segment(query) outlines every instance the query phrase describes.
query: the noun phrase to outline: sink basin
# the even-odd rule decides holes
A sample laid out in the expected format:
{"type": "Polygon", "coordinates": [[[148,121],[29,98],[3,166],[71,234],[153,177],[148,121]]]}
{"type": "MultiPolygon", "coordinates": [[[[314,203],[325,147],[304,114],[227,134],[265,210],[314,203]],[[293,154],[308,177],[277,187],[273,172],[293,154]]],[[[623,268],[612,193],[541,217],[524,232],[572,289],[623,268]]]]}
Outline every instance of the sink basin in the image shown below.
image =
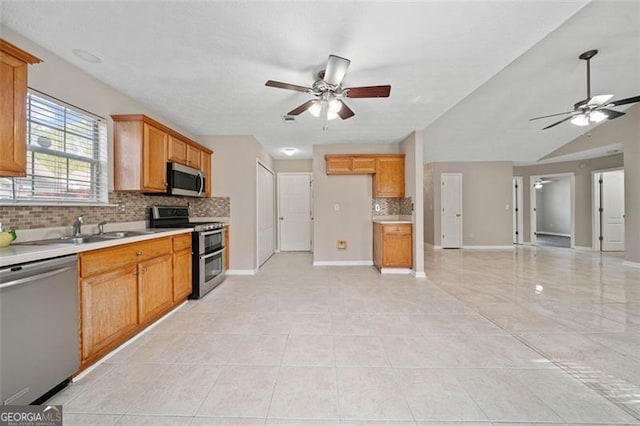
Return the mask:
{"type": "Polygon", "coordinates": [[[103,234],[96,235],[95,238],[110,239],[116,239],[134,236],[153,234],[153,231],[116,231],[112,232],[108,232],[103,234]]]}
{"type": "Polygon", "coordinates": [[[123,231],[109,232],[102,234],[95,235],[71,236],[65,236],[57,238],[25,242],[15,243],[13,245],[45,245],[68,244],[81,244],[105,241],[106,240],[117,239],[142,235],[146,235],[156,233],[153,231],[148,231],[143,230],[139,231],[123,231]]]}

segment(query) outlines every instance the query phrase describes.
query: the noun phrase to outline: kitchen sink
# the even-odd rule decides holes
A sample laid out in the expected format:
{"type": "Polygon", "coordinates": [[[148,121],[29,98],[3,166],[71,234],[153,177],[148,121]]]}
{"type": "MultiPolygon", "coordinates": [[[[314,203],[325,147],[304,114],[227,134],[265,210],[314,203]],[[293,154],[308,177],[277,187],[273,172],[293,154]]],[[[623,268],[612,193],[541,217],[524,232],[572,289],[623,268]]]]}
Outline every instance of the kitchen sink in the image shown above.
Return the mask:
{"type": "Polygon", "coordinates": [[[68,244],[81,244],[99,242],[109,240],[143,235],[154,234],[154,231],[148,231],[142,230],[140,231],[117,231],[94,235],[69,236],[65,236],[57,238],[33,241],[25,242],[15,243],[12,245],[45,245],[68,244]]]}

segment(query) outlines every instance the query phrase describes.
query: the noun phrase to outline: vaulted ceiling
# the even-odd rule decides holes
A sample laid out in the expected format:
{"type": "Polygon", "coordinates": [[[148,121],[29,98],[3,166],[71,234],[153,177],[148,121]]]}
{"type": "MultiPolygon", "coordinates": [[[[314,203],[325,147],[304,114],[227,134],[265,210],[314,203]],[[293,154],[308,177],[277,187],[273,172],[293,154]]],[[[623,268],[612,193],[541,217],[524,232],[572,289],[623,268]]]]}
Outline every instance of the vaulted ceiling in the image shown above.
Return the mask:
{"type": "Polygon", "coordinates": [[[535,160],[575,138],[586,129],[567,125],[542,132],[543,122],[528,123],[529,117],[567,110],[584,96],[584,63],[576,58],[580,52],[596,47],[602,51],[593,61],[593,92],[629,96],[640,93],[639,44],[639,2],[540,1],[312,2],[116,1],[1,1],[0,22],[53,52],[196,135],[225,134],[252,134],[277,158],[283,158],[283,147],[297,147],[302,157],[310,157],[312,144],[398,142],[414,129],[425,129],[425,157],[426,161],[535,160]],[[311,98],[306,94],[265,87],[265,81],[271,79],[309,86],[326,64],[329,53],[351,59],[344,86],[393,85],[389,99],[347,99],[348,105],[357,113],[352,119],[328,121],[328,129],[323,130],[324,122],[303,112],[293,124],[284,124],[280,116],[311,98]],[[100,65],[84,62],[71,52],[81,48],[102,58],[100,65]]]}

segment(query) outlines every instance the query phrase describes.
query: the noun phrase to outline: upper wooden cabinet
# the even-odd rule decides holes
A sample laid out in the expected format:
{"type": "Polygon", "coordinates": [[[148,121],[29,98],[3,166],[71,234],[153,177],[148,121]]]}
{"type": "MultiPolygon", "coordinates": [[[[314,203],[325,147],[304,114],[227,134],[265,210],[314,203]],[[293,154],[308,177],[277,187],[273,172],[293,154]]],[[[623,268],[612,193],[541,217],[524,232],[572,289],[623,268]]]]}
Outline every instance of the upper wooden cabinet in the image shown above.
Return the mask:
{"type": "Polygon", "coordinates": [[[165,192],[167,183],[166,170],[168,161],[180,163],[201,170],[207,178],[206,196],[211,196],[211,156],[213,151],[182,135],[154,120],[144,115],[113,115],[114,127],[114,189],[120,191],[165,192]]]}
{"type": "Polygon", "coordinates": [[[26,109],[28,64],[40,63],[40,59],[1,39],[0,40],[0,176],[26,176],[26,109]]]}
{"type": "Polygon", "coordinates": [[[405,195],[405,183],[404,168],[405,154],[327,154],[325,157],[327,175],[368,174],[373,174],[373,197],[378,198],[403,198],[405,195]]]}
{"type": "Polygon", "coordinates": [[[349,154],[345,155],[337,154],[330,154],[325,155],[326,165],[326,175],[339,174],[371,174],[375,173],[375,156],[371,155],[361,155],[349,154]]]}
{"type": "Polygon", "coordinates": [[[397,155],[381,156],[376,158],[376,172],[373,177],[373,197],[380,198],[403,198],[405,195],[405,187],[404,164],[405,154],[397,155]]]}

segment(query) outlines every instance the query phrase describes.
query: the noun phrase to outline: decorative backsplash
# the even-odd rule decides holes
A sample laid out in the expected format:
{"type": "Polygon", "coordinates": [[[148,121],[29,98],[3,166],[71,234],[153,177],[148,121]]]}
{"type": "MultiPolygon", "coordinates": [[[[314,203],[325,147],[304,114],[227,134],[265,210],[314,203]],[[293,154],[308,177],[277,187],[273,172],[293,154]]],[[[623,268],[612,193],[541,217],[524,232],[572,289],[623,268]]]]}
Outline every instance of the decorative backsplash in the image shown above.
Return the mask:
{"type": "Polygon", "coordinates": [[[408,215],[412,215],[413,209],[413,205],[411,197],[406,197],[401,199],[395,198],[372,198],[372,215],[377,216],[389,216],[408,215]],[[376,211],[375,208],[376,204],[380,205],[380,211],[376,211]]]}
{"type": "Polygon", "coordinates": [[[0,206],[0,221],[4,228],[27,229],[61,226],[70,226],[76,217],[82,215],[86,224],[94,224],[104,220],[110,223],[141,221],[149,219],[149,207],[153,205],[190,206],[190,217],[230,217],[230,197],[196,198],[165,196],[154,196],[131,192],[110,192],[109,199],[110,206],[0,206]]]}

